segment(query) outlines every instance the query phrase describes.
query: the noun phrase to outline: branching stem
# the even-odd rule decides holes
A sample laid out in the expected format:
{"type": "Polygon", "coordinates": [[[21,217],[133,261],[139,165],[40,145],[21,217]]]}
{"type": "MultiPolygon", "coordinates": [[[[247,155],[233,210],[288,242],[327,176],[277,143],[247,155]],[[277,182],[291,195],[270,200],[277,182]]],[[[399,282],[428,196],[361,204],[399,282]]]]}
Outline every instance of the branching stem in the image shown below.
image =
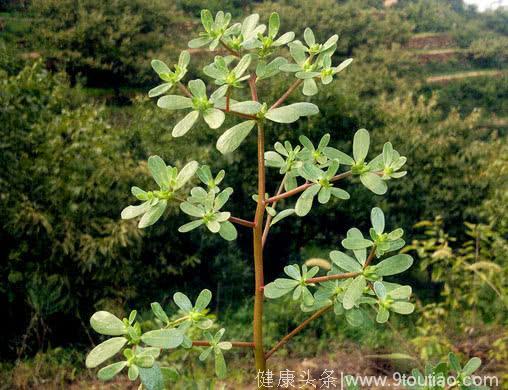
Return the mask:
{"type": "Polygon", "coordinates": [[[227,44],[223,39],[220,39],[220,44],[232,55],[239,58],[240,57],[240,53],[237,51],[233,49],[228,45],[227,44]]]}
{"type": "Polygon", "coordinates": [[[352,278],[357,276],[361,274],[361,272],[350,272],[348,273],[329,275],[318,277],[307,279],[306,278],[305,283],[318,283],[333,280],[338,280],[352,278]]]}
{"type": "MultiPolygon", "coordinates": [[[[254,348],[255,345],[254,342],[231,341],[230,341],[233,347],[242,348],[254,348]]],[[[206,346],[204,347],[210,346],[210,342],[209,341],[197,340],[198,341],[193,341],[192,344],[194,346],[206,346]]]]}
{"type": "Polygon", "coordinates": [[[267,359],[275,353],[279,349],[283,346],[293,337],[306,327],[309,323],[316,319],[320,317],[331,309],[334,305],[329,305],[315,312],[314,314],[304,321],[292,331],[281,339],[272,349],[265,354],[265,358],[267,359]]]}
{"type": "Polygon", "coordinates": [[[373,245],[369,254],[363,267],[364,268],[366,268],[371,263],[375,256],[376,251],[376,247],[377,246],[373,245]]]}
{"type": "Polygon", "coordinates": [[[282,104],[291,94],[303,81],[304,80],[299,79],[297,80],[296,80],[280,98],[269,108],[272,109],[276,108],[282,104]]]}
{"type": "MultiPolygon", "coordinates": [[[[285,198],[287,198],[304,191],[308,188],[314,184],[315,183],[306,183],[304,184],[299,186],[291,190],[267,199],[265,203],[273,203],[285,198]]],[[[334,182],[351,176],[352,172],[351,171],[347,171],[347,172],[342,173],[335,176],[331,179],[330,178],[330,182],[334,182]]]]}
{"type": "MultiPolygon", "coordinates": [[[[264,229],[263,231],[262,242],[263,247],[264,247],[266,242],[269,231],[271,226],[271,222],[273,218],[273,216],[269,214],[268,214],[264,229]]],[[[280,195],[282,192],[284,188],[285,181],[287,177],[287,175],[285,175],[282,180],[280,184],[276,193],[276,196],[280,195]]],[[[277,202],[272,203],[272,208],[276,207],[277,202]]]]}
{"type": "Polygon", "coordinates": [[[251,228],[254,228],[254,222],[231,216],[230,216],[228,220],[233,223],[239,224],[240,225],[251,228]]]}

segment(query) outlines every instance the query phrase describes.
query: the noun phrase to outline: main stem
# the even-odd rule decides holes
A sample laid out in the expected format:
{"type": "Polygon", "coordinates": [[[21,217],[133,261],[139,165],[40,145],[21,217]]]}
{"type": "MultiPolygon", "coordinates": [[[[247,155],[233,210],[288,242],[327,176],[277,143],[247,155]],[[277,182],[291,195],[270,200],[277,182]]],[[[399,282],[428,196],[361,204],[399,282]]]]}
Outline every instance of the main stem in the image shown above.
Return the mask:
{"type": "Polygon", "coordinates": [[[264,283],[263,264],[263,247],[262,243],[263,229],[263,221],[265,209],[265,176],[264,153],[264,129],[261,123],[258,124],[258,198],[253,231],[253,246],[254,258],[255,280],[255,294],[253,324],[253,338],[255,346],[255,355],[256,371],[266,372],[266,362],[263,345],[263,301],[264,297],[263,290],[264,283]]]}

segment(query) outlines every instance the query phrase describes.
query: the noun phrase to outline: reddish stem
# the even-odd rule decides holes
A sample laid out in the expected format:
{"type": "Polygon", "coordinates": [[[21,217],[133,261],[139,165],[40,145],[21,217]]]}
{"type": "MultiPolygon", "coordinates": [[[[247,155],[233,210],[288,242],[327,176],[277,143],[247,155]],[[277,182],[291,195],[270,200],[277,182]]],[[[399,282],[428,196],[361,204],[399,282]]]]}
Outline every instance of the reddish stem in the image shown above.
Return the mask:
{"type": "MultiPolygon", "coordinates": [[[[315,183],[306,183],[304,184],[299,186],[291,190],[267,199],[265,203],[273,203],[278,201],[279,200],[286,198],[304,191],[315,183]]],[[[348,171],[343,173],[342,173],[335,176],[330,180],[330,182],[334,182],[348,177],[352,175],[352,171],[348,171]]]]}
{"type": "Polygon", "coordinates": [[[299,79],[297,80],[296,80],[280,98],[269,108],[272,109],[276,108],[282,104],[289,96],[303,81],[304,80],[299,79]]]}
{"type": "Polygon", "coordinates": [[[281,339],[272,349],[265,354],[265,359],[267,359],[283,346],[293,337],[297,334],[311,322],[324,314],[329,311],[332,307],[332,305],[323,308],[317,311],[292,331],[281,339]]]}
{"type": "Polygon", "coordinates": [[[311,278],[305,280],[305,283],[318,283],[327,281],[332,280],[338,280],[352,278],[357,276],[361,274],[361,272],[351,272],[347,273],[339,274],[323,276],[319,277],[311,278]]]}
{"type": "MultiPolygon", "coordinates": [[[[230,341],[233,347],[244,348],[254,348],[255,344],[252,342],[231,341],[230,341]]],[[[210,346],[210,342],[206,341],[199,340],[197,341],[193,341],[192,344],[194,346],[210,346]]]]}
{"type": "Polygon", "coordinates": [[[233,223],[234,223],[247,227],[251,228],[255,227],[254,222],[231,216],[230,216],[228,220],[233,223]]]}

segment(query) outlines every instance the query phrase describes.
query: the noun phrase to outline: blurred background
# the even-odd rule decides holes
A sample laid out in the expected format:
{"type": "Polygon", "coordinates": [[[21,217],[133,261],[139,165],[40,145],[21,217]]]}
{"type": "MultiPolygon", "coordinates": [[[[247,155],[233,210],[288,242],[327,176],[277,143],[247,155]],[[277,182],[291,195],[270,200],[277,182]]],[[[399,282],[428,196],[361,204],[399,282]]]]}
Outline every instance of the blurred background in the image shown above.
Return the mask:
{"type": "MultiPolygon", "coordinates": [[[[174,166],[193,159],[227,171],[225,184],[236,188],[231,203],[233,215],[249,218],[250,196],[256,189],[255,138],[249,138],[233,156],[221,156],[214,147],[218,132],[201,125],[181,140],[169,135],[177,117],[157,108],[146,92],[158,83],[149,61],[155,57],[172,65],[200,29],[199,12],[203,8],[229,11],[237,19],[257,11],[265,23],[272,10],[280,13],[282,31],[294,31],[300,40],[306,25],[313,29],[319,42],[336,33],[340,34],[334,64],[353,56],[353,64],[314,98],[323,114],[291,125],[274,125],[267,134],[269,148],[276,140],[296,140],[301,133],[316,141],[328,131],[335,147],[350,153],[353,133],[362,126],[370,131],[376,154],[388,139],[408,160],[408,177],[391,183],[387,196],[379,197],[353,182],[346,185],[352,200],[318,207],[308,217],[288,219],[273,228],[266,247],[266,280],[280,276],[284,265],[324,256],[338,245],[349,227],[368,228],[370,208],[379,205],[387,216],[387,226],[402,227],[416,264],[404,277],[413,287],[417,311],[411,316],[394,316],[388,324],[353,328],[332,316],[318,320],[274,357],[273,367],[322,369],[326,367],[356,373],[388,373],[438,361],[451,350],[463,357],[480,356],[484,362],[482,372],[500,376],[508,387],[508,142],[508,8],[504,1],[412,0],[217,1],[213,0],[0,0],[0,306],[2,310],[0,340],[0,388],[99,388],[92,372],[84,369],[84,353],[100,340],[87,323],[93,311],[105,309],[121,316],[136,308],[145,321],[151,321],[150,302],[159,301],[171,312],[176,312],[170,298],[177,289],[194,296],[204,287],[214,291],[213,309],[231,339],[243,339],[250,332],[253,276],[250,232],[243,228],[234,243],[197,231],[182,236],[176,229],[188,220],[173,206],[163,222],[141,232],[133,221],[120,221],[120,211],[133,200],[129,187],[150,183],[145,160],[155,153],[174,166]]],[[[267,345],[271,345],[306,317],[286,301],[266,303],[267,345]]],[[[170,357],[184,375],[179,388],[202,388],[211,369],[198,362],[196,352],[170,357]]],[[[246,352],[228,353],[232,374],[228,385],[249,387],[256,373],[245,375],[246,352]]],[[[292,81],[288,74],[260,86],[260,93],[273,102],[292,81]]],[[[188,78],[207,78],[198,70],[214,58],[209,52],[193,50],[188,78]]],[[[278,178],[276,170],[268,170],[269,190],[273,192],[278,178]]],[[[127,388],[127,383],[118,383],[110,388],[127,388]]]]}

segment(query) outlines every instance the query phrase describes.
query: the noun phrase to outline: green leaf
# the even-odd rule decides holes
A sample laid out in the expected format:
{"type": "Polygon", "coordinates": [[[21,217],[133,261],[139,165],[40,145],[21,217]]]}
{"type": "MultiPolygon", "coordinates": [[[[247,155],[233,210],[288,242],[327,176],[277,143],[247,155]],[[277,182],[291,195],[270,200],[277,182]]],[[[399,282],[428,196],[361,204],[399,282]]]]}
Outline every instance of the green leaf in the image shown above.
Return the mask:
{"type": "Polygon", "coordinates": [[[152,355],[148,354],[143,354],[136,356],[134,361],[137,366],[147,368],[152,367],[154,363],[155,359],[152,355]]]}
{"type": "Polygon", "coordinates": [[[405,271],[410,268],[413,263],[413,259],[410,255],[404,254],[398,254],[382,261],[376,265],[376,274],[380,276],[387,276],[401,273],[405,271]]]}
{"type": "Polygon", "coordinates": [[[137,366],[133,364],[133,365],[130,366],[128,370],[128,376],[129,380],[134,381],[138,378],[139,374],[139,370],[138,366],[137,366]]]}
{"type": "Polygon", "coordinates": [[[226,154],[232,152],[237,149],[242,142],[247,136],[257,122],[253,120],[249,120],[238,124],[229,129],[221,135],[217,141],[216,147],[222,154],[226,154]]]}
{"type": "Polygon", "coordinates": [[[367,172],[360,175],[360,180],[364,186],[373,192],[378,195],[382,195],[386,193],[387,189],[387,185],[385,181],[378,175],[372,172],[367,172]]]}
{"type": "Polygon", "coordinates": [[[262,105],[258,102],[254,101],[245,101],[241,102],[235,103],[230,106],[231,111],[238,112],[250,115],[254,115],[258,113],[261,109],[262,105]]]}
{"type": "Polygon", "coordinates": [[[278,288],[277,285],[273,282],[264,286],[264,296],[267,298],[272,299],[276,299],[282,297],[282,296],[287,294],[292,291],[293,288],[285,289],[278,288]]]}
{"type": "Polygon", "coordinates": [[[401,286],[392,290],[388,293],[391,298],[394,299],[407,299],[411,296],[412,292],[412,290],[410,286],[401,286]]]}
{"type": "Polygon", "coordinates": [[[200,79],[197,79],[189,81],[188,86],[189,89],[191,93],[194,97],[206,98],[206,86],[204,82],[200,79]]]}
{"type": "Polygon", "coordinates": [[[206,227],[213,233],[218,233],[220,230],[220,223],[217,221],[209,221],[206,223],[206,227]]]}
{"type": "Polygon", "coordinates": [[[209,347],[202,351],[200,355],[199,356],[199,360],[201,361],[205,361],[210,355],[213,350],[213,347],[209,347]]]}
{"type": "Polygon", "coordinates": [[[165,83],[160,85],[159,85],[149,90],[148,95],[150,97],[154,97],[159,96],[163,94],[172,88],[173,84],[171,83],[165,83]]]}
{"type": "Polygon", "coordinates": [[[246,54],[240,59],[238,63],[232,71],[237,78],[240,78],[243,74],[248,68],[251,62],[251,58],[252,58],[250,54],[246,54]]]}
{"type": "Polygon", "coordinates": [[[318,199],[319,203],[324,204],[325,204],[329,201],[331,194],[331,189],[328,187],[322,187],[319,192],[318,197],[318,199]]]}
{"type": "Polygon", "coordinates": [[[311,29],[307,27],[304,31],[304,39],[307,44],[309,47],[314,45],[315,43],[315,38],[313,33],[311,29]]]}
{"type": "Polygon", "coordinates": [[[183,341],[183,337],[182,332],[176,329],[161,329],[159,330],[155,330],[144,333],[141,337],[141,341],[150,346],[167,349],[175,348],[181,345],[183,341]]]}
{"type": "Polygon", "coordinates": [[[389,312],[385,307],[381,306],[378,307],[378,312],[376,317],[376,321],[379,323],[384,323],[388,321],[390,313],[389,312]]]}
{"type": "Polygon", "coordinates": [[[347,321],[350,325],[354,327],[358,327],[362,325],[366,322],[366,318],[362,310],[354,308],[346,311],[345,316],[347,321]]]}
{"type": "Polygon", "coordinates": [[[205,29],[205,31],[210,32],[213,24],[213,17],[211,13],[208,9],[202,9],[200,15],[202,24],[205,29]]]}
{"type": "Polygon", "coordinates": [[[223,379],[227,374],[227,368],[223,354],[222,354],[219,349],[218,351],[214,351],[215,357],[215,371],[218,378],[223,379]]]}
{"type": "Polygon", "coordinates": [[[165,376],[174,380],[179,376],[174,369],[166,368],[162,368],[155,362],[152,367],[148,368],[139,368],[139,375],[141,382],[146,390],[165,390],[164,380],[165,376]],[[163,370],[170,370],[165,374],[163,370]],[[174,377],[176,372],[176,378],[174,377]]]}
{"type": "Polygon", "coordinates": [[[269,37],[274,38],[277,34],[279,30],[280,25],[280,21],[279,14],[275,12],[273,12],[270,16],[269,20],[268,33],[269,37]]]}
{"type": "Polygon", "coordinates": [[[210,108],[203,112],[203,117],[205,121],[211,129],[216,129],[220,127],[223,123],[225,119],[225,113],[222,111],[216,108],[210,108]]]}
{"type": "Polygon", "coordinates": [[[161,157],[155,155],[149,157],[148,162],[148,168],[152,176],[158,185],[162,189],[169,189],[169,176],[167,167],[165,163],[161,157]]]}
{"type": "Polygon", "coordinates": [[[164,74],[171,73],[171,71],[169,67],[163,62],[159,60],[156,59],[151,61],[151,65],[155,72],[160,75],[160,74],[164,74]]]}
{"type": "Polygon", "coordinates": [[[272,220],[270,226],[271,226],[279,222],[283,219],[291,215],[295,214],[295,209],[287,209],[280,211],[272,220]]]}
{"type": "Polygon", "coordinates": [[[307,215],[310,211],[312,207],[314,198],[321,188],[321,186],[317,184],[312,185],[306,189],[298,199],[295,206],[295,211],[298,216],[303,216],[307,215]]]}
{"type": "Polygon", "coordinates": [[[178,228],[178,231],[181,233],[185,233],[195,229],[200,226],[204,224],[204,221],[201,219],[197,220],[196,220],[183,225],[178,228]]]}
{"type": "Polygon", "coordinates": [[[285,267],[284,268],[284,272],[290,277],[296,280],[300,280],[302,276],[302,275],[300,272],[299,266],[296,264],[292,264],[294,265],[289,265],[285,267]]]}
{"type": "Polygon", "coordinates": [[[221,222],[219,233],[221,237],[228,241],[232,241],[236,239],[238,234],[236,228],[231,222],[227,221],[222,223],[221,222]]]}
{"type": "Polygon", "coordinates": [[[303,116],[308,116],[315,115],[319,113],[319,107],[312,103],[302,102],[298,102],[300,103],[294,103],[287,106],[285,107],[289,107],[293,109],[297,112],[300,117],[303,116]]]}
{"type": "Polygon", "coordinates": [[[292,279],[282,278],[278,278],[273,282],[275,285],[275,286],[281,289],[292,289],[296,287],[300,282],[298,280],[292,279]]]}
{"type": "Polygon", "coordinates": [[[182,202],[179,207],[185,213],[189,215],[194,217],[201,218],[205,215],[205,211],[201,208],[191,203],[187,202],[182,202]]]}
{"type": "Polygon", "coordinates": [[[184,166],[178,174],[176,178],[176,184],[174,188],[174,189],[178,189],[180,188],[192,178],[196,172],[199,166],[199,164],[195,161],[191,161],[184,166]]]}
{"type": "Polygon", "coordinates": [[[373,245],[373,242],[369,240],[362,238],[357,237],[353,238],[349,237],[341,241],[344,248],[352,250],[356,250],[363,249],[369,247],[373,245]]]}
{"type": "Polygon", "coordinates": [[[472,374],[480,367],[482,362],[480,358],[476,357],[472,357],[466,364],[463,368],[462,370],[462,374],[466,376],[470,376],[472,374]]]}
{"type": "Polygon", "coordinates": [[[314,79],[305,79],[303,85],[303,89],[302,91],[305,96],[312,96],[318,93],[318,88],[316,83],[314,79]]]}
{"type": "Polygon", "coordinates": [[[413,304],[408,302],[396,301],[390,307],[391,310],[397,313],[402,314],[411,314],[414,310],[414,306],[413,304]]]}
{"type": "Polygon", "coordinates": [[[151,305],[152,310],[155,316],[164,323],[170,322],[169,321],[169,319],[167,315],[161,305],[157,302],[152,302],[151,305]]]}
{"type": "Polygon", "coordinates": [[[360,129],[355,133],[353,141],[353,154],[354,160],[358,163],[364,161],[366,157],[369,150],[370,141],[370,137],[368,131],[364,129],[360,129]]]}
{"type": "Polygon", "coordinates": [[[353,58],[350,58],[345,60],[334,69],[334,73],[338,73],[345,69],[348,66],[353,62],[353,58]]]}
{"type": "Polygon", "coordinates": [[[211,290],[205,289],[201,291],[201,292],[197,298],[194,307],[195,310],[200,311],[204,310],[209,304],[211,300],[212,296],[211,290]]]}
{"type": "Polygon", "coordinates": [[[298,120],[300,116],[298,112],[295,108],[289,106],[281,107],[269,110],[265,115],[265,118],[278,123],[292,123],[298,120]]]}
{"type": "Polygon", "coordinates": [[[346,200],[350,199],[350,194],[341,188],[333,187],[329,190],[331,190],[331,195],[339,199],[346,200]]]}
{"type": "Polygon", "coordinates": [[[375,281],[373,286],[376,294],[381,300],[384,300],[386,298],[387,294],[385,286],[380,282],[379,281],[375,281]]]}
{"type": "Polygon", "coordinates": [[[93,348],[91,352],[87,355],[86,360],[86,368],[94,368],[98,366],[105,361],[119,352],[124,346],[128,340],[124,337],[115,337],[107,340],[93,348]]]}
{"type": "Polygon", "coordinates": [[[101,311],[94,313],[90,319],[90,323],[93,329],[98,333],[105,335],[115,336],[119,336],[127,333],[125,325],[121,320],[112,314],[106,311],[101,311]]]}
{"type": "Polygon", "coordinates": [[[371,210],[371,222],[373,227],[377,234],[382,234],[384,230],[385,226],[385,220],[383,212],[380,208],[376,207],[371,210]]]}
{"type": "Polygon", "coordinates": [[[295,36],[294,32],[287,32],[280,36],[277,40],[273,42],[273,46],[277,47],[283,45],[287,44],[293,40],[295,36]]]}
{"type": "Polygon", "coordinates": [[[97,375],[100,380],[105,381],[111,380],[113,378],[119,373],[126,367],[127,363],[126,361],[122,361],[120,362],[114,363],[104,367],[98,371],[97,375]]]}
{"type": "Polygon", "coordinates": [[[363,295],[364,290],[366,286],[366,280],[363,275],[359,275],[352,281],[347,289],[344,294],[343,303],[344,309],[348,310],[352,309],[355,305],[357,300],[363,295]]]}
{"type": "Polygon", "coordinates": [[[184,294],[180,292],[176,292],[173,296],[173,299],[176,305],[185,313],[187,313],[191,311],[193,307],[192,303],[188,297],[184,294]]]}
{"type": "Polygon", "coordinates": [[[454,353],[450,352],[448,356],[450,364],[451,369],[453,369],[458,375],[462,370],[462,369],[458,359],[454,353]]]}
{"type": "Polygon", "coordinates": [[[175,137],[180,137],[186,134],[192,127],[199,117],[199,111],[191,111],[181,120],[175,125],[172,131],[172,136],[175,137]]]}
{"type": "Polygon", "coordinates": [[[190,98],[178,95],[167,95],[158,99],[157,106],[163,109],[172,110],[176,110],[190,108],[192,107],[192,101],[190,98]]]}
{"type": "Polygon", "coordinates": [[[206,45],[212,41],[212,39],[208,37],[201,37],[193,39],[192,40],[188,42],[188,47],[193,49],[196,48],[202,47],[206,45]]]}
{"type": "Polygon", "coordinates": [[[145,228],[152,225],[160,219],[165,210],[167,206],[167,200],[163,199],[164,200],[159,200],[159,202],[150,208],[142,217],[139,222],[138,227],[141,228],[145,228]]]}
{"type": "Polygon", "coordinates": [[[329,255],[333,263],[343,270],[349,272],[361,272],[362,268],[361,264],[357,261],[344,253],[336,250],[329,253],[329,255]]]}

